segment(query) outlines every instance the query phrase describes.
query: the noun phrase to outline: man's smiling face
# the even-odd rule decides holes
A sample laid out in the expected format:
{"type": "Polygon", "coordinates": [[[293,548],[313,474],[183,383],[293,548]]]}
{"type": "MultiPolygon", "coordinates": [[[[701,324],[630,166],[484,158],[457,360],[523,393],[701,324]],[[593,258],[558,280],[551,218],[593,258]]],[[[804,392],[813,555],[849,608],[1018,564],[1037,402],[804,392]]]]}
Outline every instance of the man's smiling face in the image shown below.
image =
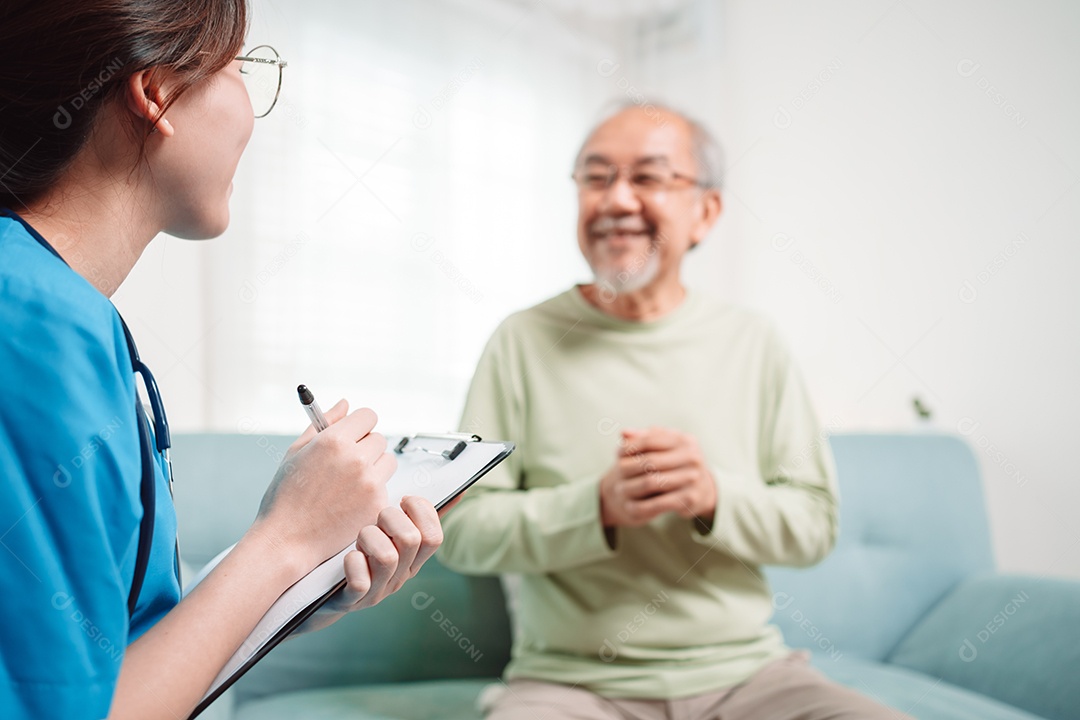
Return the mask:
{"type": "Polygon", "coordinates": [[[691,127],[678,116],[632,108],[615,115],[595,130],[582,148],[575,171],[579,189],[578,239],[580,248],[598,283],[618,292],[632,292],[647,286],[662,277],[676,277],[684,253],[705,236],[699,221],[702,190],[695,184],[698,165],[693,155],[691,127]]]}

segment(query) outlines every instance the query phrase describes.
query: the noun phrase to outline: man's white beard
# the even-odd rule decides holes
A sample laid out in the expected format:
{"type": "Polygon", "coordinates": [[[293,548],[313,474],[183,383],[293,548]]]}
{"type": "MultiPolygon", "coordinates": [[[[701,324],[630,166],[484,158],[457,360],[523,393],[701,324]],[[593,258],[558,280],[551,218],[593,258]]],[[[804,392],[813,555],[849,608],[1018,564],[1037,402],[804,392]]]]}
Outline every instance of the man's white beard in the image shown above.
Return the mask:
{"type": "Polygon", "coordinates": [[[616,270],[612,268],[593,268],[595,281],[601,291],[608,293],[622,294],[635,292],[649,285],[659,275],[660,267],[659,249],[651,245],[644,262],[638,267],[633,267],[627,270],[616,270]]]}

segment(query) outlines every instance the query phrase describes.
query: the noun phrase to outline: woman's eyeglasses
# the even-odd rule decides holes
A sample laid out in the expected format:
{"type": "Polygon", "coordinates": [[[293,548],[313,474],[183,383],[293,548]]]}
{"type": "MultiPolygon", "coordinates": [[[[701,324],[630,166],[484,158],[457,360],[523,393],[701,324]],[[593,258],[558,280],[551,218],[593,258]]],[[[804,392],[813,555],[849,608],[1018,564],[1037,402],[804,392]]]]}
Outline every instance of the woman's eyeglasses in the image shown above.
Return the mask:
{"type": "Polygon", "coordinates": [[[259,45],[248,50],[246,54],[234,58],[242,62],[241,71],[247,86],[256,118],[262,118],[269,114],[275,105],[280,91],[282,79],[282,69],[287,66],[287,62],[281,59],[276,50],[268,45],[259,45]]]}

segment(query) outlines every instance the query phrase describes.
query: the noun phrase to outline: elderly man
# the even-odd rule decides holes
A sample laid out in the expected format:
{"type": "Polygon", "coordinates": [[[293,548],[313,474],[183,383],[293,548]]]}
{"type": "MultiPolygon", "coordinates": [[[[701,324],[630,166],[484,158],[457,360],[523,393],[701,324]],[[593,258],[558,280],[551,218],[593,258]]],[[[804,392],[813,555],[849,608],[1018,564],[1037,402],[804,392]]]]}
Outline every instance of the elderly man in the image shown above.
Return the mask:
{"type": "Polygon", "coordinates": [[[442,562],[465,573],[512,575],[520,580],[512,601],[516,636],[506,685],[488,705],[488,720],[534,720],[538,718],[895,718],[898,714],[824,678],[786,647],[777,629],[768,624],[773,608],[762,564],[811,565],[831,551],[837,531],[837,500],[831,461],[803,383],[790,355],[769,323],[747,311],[712,301],[682,286],[679,268],[686,252],[703,241],[721,212],[718,149],[702,126],[672,110],[625,107],[594,128],[581,149],[573,175],[579,190],[578,246],[595,274],[595,283],[578,286],[504,320],[486,346],[468,395],[463,424],[470,432],[517,441],[520,450],[486,477],[446,520],[442,562]]]}

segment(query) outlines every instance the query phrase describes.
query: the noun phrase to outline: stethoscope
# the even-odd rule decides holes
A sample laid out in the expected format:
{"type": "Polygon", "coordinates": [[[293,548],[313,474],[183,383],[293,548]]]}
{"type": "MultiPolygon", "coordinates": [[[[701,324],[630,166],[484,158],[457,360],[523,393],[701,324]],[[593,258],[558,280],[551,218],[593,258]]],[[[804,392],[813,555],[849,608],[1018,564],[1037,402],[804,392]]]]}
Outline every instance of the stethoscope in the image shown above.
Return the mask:
{"type": "MultiPolygon", "coordinates": [[[[150,421],[136,392],[136,413],[140,444],[141,468],[140,497],[143,513],[140,523],[138,547],[134,575],[128,598],[128,610],[129,618],[133,616],[148,567],[153,538],[156,510],[156,485],[154,468],[155,464],[154,454],[155,450],[165,459],[168,484],[171,494],[173,489],[173,476],[170,456],[171,440],[167,418],[155,378],[147,366],[142,362],[133,338],[125,321],[117,312],[124,332],[133,372],[142,379],[153,415],[153,433],[151,438],[150,421]]],[[[0,216],[6,216],[20,223],[35,240],[62,262],[67,263],[45,238],[16,213],[6,208],[0,208],[0,216]]],[[[174,569],[179,586],[181,580],[178,540],[174,569]]]]}
{"type": "MultiPolygon", "coordinates": [[[[129,617],[133,616],[148,566],[154,531],[154,520],[156,512],[156,486],[153,451],[155,447],[165,460],[168,485],[171,497],[173,493],[173,475],[170,455],[171,439],[167,418],[155,378],[148,367],[142,362],[133,338],[125,321],[118,313],[124,332],[134,374],[142,378],[153,414],[154,432],[152,445],[149,430],[149,422],[142,404],[136,395],[136,411],[140,442],[142,471],[140,485],[140,499],[143,510],[143,516],[140,522],[139,541],[134,574],[128,600],[129,617]]],[[[179,560],[179,546],[177,537],[174,570],[179,586],[181,582],[179,560]]]]}

